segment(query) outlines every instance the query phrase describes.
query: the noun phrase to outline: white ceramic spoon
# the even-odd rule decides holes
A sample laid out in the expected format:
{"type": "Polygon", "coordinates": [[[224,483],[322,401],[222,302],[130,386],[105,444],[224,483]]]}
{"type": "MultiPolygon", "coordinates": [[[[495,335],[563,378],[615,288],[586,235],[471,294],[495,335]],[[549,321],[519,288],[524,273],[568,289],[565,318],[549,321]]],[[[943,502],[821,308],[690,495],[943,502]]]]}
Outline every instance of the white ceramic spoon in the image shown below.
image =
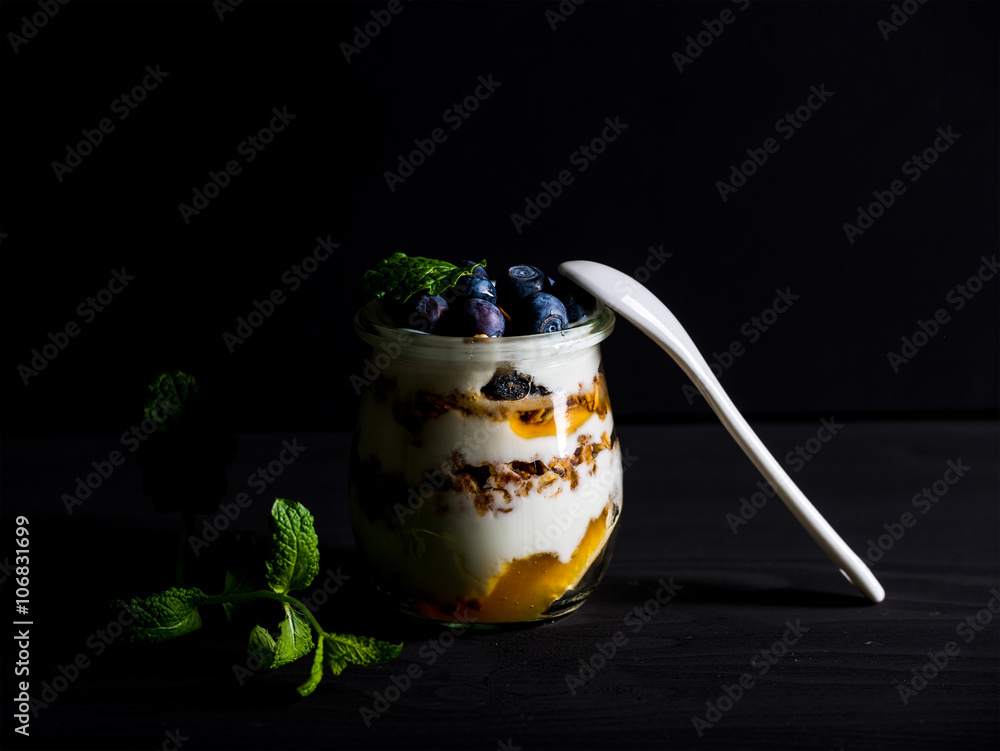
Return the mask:
{"type": "Polygon", "coordinates": [[[562,273],[636,326],[664,349],[682,368],[715,412],[725,427],[799,521],[850,582],[873,602],[881,602],[885,596],[884,590],[871,571],[848,546],[805,496],[756,435],[725,392],[684,328],[660,300],[634,279],[611,267],[591,261],[569,261],[558,266],[562,273]]]}

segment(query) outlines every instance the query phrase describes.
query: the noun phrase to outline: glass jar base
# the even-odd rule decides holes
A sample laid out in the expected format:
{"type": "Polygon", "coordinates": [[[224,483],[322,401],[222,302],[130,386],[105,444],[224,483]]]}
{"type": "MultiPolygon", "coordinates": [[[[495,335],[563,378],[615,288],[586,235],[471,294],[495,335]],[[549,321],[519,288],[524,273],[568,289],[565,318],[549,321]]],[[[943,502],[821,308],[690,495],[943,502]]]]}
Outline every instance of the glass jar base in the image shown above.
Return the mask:
{"type": "Polygon", "coordinates": [[[426,625],[432,624],[455,629],[498,630],[532,627],[562,619],[578,610],[597,587],[608,567],[613,554],[618,528],[617,523],[610,533],[606,544],[576,585],[550,604],[545,611],[535,616],[529,616],[516,620],[489,622],[476,620],[474,610],[467,608],[460,611],[456,608],[449,612],[441,607],[417,598],[401,595],[389,587],[374,581],[374,587],[391,607],[408,618],[426,625]]]}

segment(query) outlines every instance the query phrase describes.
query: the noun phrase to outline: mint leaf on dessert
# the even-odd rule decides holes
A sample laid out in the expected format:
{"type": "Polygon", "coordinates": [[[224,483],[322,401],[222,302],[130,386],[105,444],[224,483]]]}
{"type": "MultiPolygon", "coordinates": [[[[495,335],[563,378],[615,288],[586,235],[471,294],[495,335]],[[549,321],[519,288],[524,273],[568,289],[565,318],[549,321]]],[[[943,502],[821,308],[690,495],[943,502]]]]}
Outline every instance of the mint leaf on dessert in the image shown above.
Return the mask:
{"type": "Polygon", "coordinates": [[[475,269],[479,266],[485,267],[485,260],[471,266],[458,266],[450,262],[416,256],[410,257],[403,253],[397,252],[379,262],[375,267],[365,272],[363,276],[364,290],[381,301],[387,298],[401,303],[406,301],[415,294],[423,292],[431,296],[439,295],[447,289],[455,285],[462,277],[473,274],[475,269]]]}
{"type": "Polygon", "coordinates": [[[163,641],[197,630],[203,624],[198,608],[208,597],[196,588],[172,588],[147,597],[125,601],[116,601],[115,605],[126,609],[134,620],[125,630],[126,641],[132,642],[149,643],[163,641]]]}
{"type": "Polygon", "coordinates": [[[272,508],[269,524],[271,531],[271,547],[267,563],[267,585],[278,594],[285,594],[292,590],[304,589],[310,585],[319,570],[318,538],[314,529],[312,516],[301,504],[277,497],[272,508]]]}
{"type": "Polygon", "coordinates": [[[325,662],[335,675],[339,674],[348,664],[367,666],[378,664],[398,657],[403,645],[390,643],[378,640],[371,637],[362,637],[324,632],[323,639],[326,644],[326,655],[325,662]]]}

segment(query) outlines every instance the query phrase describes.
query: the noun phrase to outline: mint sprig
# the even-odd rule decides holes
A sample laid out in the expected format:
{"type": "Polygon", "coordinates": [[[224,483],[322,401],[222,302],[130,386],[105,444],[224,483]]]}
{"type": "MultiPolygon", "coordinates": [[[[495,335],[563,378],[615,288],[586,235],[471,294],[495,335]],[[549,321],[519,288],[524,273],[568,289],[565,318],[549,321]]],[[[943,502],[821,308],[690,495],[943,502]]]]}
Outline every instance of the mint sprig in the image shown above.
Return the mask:
{"type": "Polygon", "coordinates": [[[365,272],[363,276],[364,290],[380,301],[390,300],[401,303],[406,301],[415,294],[423,292],[432,296],[438,295],[457,283],[463,276],[472,274],[475,267],[487,265],[485,259],[474,266],[458,266],[449,262],[417,256],[410,257],[400,251],[379,261],[374,268],[365,272]]]}
{"type": "Polygon", "coordinates": [[[268,590],[246,591],[243,578],[228,571],[225,586],[221,594],[210,596],[195,588],[172,588],[150,596],[116,604],[129,610],[133,615],[133,622],[124,632],[125,641],[148,643],[165,641],[197,630],[202,624],[199,608],[208,605],[222,605],[230,616],[233,606],[255,600],[268,599],[282,603],[283,614],[277,638],[259,624],[250,633],[249,646],[265,669],[275,669],[315,652],[309,679],[296,689],[300,695],[307,696],[315,690],[322,678],[324,665],[336,676],[349,664],[363,666],[379,664],[397,658],[403,646],[370,638],[326,632],[305,605],[288,593],[309,587],[319,570],[318,538],[313,525],[313,517],[303,505],[278,497],[272,507],[270,516],[271,544],[266,562],[268,590]]]}

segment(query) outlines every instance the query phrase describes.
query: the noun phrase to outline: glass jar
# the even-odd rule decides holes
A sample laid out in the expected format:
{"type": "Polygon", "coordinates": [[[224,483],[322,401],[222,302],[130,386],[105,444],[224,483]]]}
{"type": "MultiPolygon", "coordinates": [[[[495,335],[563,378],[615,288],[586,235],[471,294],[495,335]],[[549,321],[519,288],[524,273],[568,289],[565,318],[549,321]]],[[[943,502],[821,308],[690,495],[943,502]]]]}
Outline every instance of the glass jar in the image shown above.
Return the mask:
{"type": "Polygon", "coordinates": [[[595,588],[609,563],[622,504],[622,464],[601,361],[600,344],[613,331],[614,314],[599,302],[595,313],[561,332],[501,338],[436,336],[392,326],[385,321],[378,303],[373,301],[355,316],[355,330],[373,348],[358,386],[360,402],[349,473],[350,514],[354,537],[378,587],[404,612],[454,625],[495,625],[543,621],[575,611],[595,588]]]}

